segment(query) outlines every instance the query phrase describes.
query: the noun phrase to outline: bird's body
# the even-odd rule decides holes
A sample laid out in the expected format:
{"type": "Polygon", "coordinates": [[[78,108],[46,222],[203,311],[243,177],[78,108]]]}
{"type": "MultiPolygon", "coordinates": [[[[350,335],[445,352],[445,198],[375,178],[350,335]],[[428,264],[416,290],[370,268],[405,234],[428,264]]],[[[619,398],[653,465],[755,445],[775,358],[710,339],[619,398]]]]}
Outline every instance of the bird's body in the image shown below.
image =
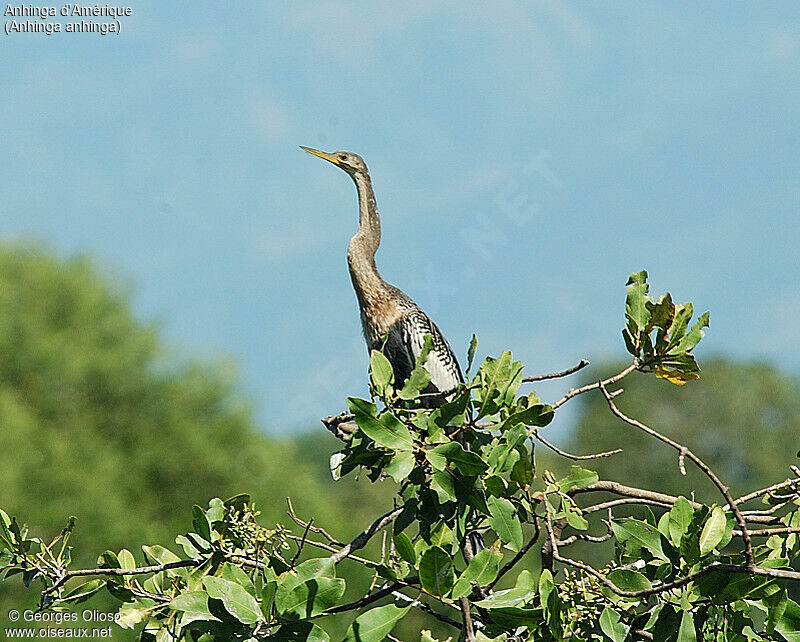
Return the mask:
{"type": "Polygon", "coordinates": [[[394,371],[395,386],[400,387],[410,375],[423,348],[425,335],[431,334],[433,345],[425,365],[431,376],[431,383],[423,393],[422,402],[424,406],[435,407],[442,404],[464,379],[452,349],[436,325],[408,295],[383,280],[377,269],[374,258],[381,239],[380,222],[375,198],[366,164],[360,156],[347,152],[326,153],[303,147],[307,152],[329,161],[348,173],[356,185],[359,203],[359,227],[349,244],[347,256],[350,274],[359,305],[363,334],[369,351],[378,349],[387,357],[394,371]]]}

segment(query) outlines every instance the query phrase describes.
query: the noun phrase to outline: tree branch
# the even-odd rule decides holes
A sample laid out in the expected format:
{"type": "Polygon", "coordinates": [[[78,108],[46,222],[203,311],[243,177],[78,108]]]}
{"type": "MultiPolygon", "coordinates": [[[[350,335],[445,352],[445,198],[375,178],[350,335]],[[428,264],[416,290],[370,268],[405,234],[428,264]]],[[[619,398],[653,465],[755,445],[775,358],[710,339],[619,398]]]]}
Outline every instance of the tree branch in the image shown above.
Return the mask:
{"type": "Polygon", "coordinates": [[[616,375],[601,381],[586,385],[577,389],[572,389],[561,398],[552,404],[552,409],[556,409],[574,397],[589,391],[597,389],[603,386],[611,385],[618,382],[632,372],[637,369],[638,364],[635,360],[633,363],[616,375]]]}
{"type": "Polygon", "coordinates": [[[608,457],[622,452],[622,449],[617,449],[594,454],[584,455],[575,455],[562,450],[547,440],[538,433],[538,431],[534,431],[533,436],[539,441],[556,453],[566,458],[573,460],[588,460],[608,457]]]}
{"type": "Polygon", "coordinates": [[[393,510],[378,518],[348,544],[329,557],[335,564],[351,554],[354,551],[364,547],[368,542],[378,531],[389,523],[402,512],[403,506],[393,510]]]}
{"type": "Polygon", "coordinates": [[[603,381],[599,381],[598,385],[606,399],[609,408],[613,414],[627,423],[677,450],[680,455],[689,459],[713,482],[728,503],[742,532],[742,537],[746,562],[748,569],[755,566],[752,548],[752,543],[746,527],[746,521],[734,500],[728,488],[702,459],[696,455],[687,447],[665,436],[635,419],[630,418],[617,408],[603,381]]]}
{"type": "Polygon", "coordinates": [[[562,371],[539,375],[530,376],[522,378],[522,383],[534,382],[539,381],[565,377],[581,370],[590,364],[589,360],[582,359],[578,364],[562,371]]]}

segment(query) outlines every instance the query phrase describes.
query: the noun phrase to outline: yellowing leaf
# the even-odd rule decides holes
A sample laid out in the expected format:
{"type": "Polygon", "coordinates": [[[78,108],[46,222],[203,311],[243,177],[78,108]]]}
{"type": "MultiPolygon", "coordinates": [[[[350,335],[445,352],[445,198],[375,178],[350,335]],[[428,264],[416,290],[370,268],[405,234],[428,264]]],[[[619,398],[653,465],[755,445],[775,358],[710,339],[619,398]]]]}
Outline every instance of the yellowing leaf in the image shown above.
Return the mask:
{"type": "Polygon", "coordinates": [[[667,369],[662,366],[657,366],[654,372],[655,376],[666,380],[675,385],[681,386],[685,385],[688,381],[700,379],[699,373],[693,372],[688,373],[667,369]]]}

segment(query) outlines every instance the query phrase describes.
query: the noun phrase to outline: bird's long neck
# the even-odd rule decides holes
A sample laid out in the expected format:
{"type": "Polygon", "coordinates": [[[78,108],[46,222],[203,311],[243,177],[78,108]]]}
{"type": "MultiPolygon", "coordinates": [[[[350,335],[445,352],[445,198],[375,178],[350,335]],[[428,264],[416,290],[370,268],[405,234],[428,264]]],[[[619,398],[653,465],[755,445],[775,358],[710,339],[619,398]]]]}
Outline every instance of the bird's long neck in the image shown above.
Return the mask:
{"type": "Polygon", "coordinates": [[[352,282],[362,309],[372,304],[386,292],[387,285],[383,280],[377,270],[374,257],[379,246],[381,237],[380,222],[376,201],[369,176],[363,173],[358,173],[352,176],[358,190],[359,212],[359,227],[357,232],[351,239],[348,250],[348,263],[352,282]]]}

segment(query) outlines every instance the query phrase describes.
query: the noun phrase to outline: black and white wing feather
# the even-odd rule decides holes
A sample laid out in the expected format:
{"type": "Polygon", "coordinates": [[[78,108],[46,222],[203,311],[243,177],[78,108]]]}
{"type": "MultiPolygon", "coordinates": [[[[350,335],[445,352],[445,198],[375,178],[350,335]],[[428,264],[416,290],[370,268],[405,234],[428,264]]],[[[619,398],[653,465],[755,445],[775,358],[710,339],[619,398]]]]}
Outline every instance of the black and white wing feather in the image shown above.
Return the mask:
{"type": "Polygon", "coordinates": [[[406,312],[396,324],[390,329],[382,350],[394,368],[395,380],[400,385],[409,377],[423,349],[425,335],[430,334],[433,340],[433,346],[428,356],[425,366],[431,376],[431,383],[423,393],[434,396],[428,398],[430,408],[443,404],[446,397],[464,381],[458,362],[448,342],[433,321],[417,306],[406,312]],[[439,397],[434,393],[443,393],[439,397]]]}

